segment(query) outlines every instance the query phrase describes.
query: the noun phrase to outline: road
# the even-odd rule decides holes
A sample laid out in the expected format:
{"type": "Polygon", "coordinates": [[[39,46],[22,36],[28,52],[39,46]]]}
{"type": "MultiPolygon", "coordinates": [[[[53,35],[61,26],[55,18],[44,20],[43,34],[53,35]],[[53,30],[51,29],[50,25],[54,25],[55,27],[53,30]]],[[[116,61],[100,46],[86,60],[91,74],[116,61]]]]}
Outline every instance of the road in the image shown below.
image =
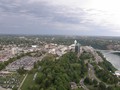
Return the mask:
{"type": "Polygon", "coordinates": [[[38,72],[37,71],[34,75],[33,80],[34,82],[37,76],[38,72]]]}
{"type": "Polygon", "coordinates": [[[85,90],[89,90],[84,84],[84,79],[81,79],[80,82],[81,87],[85,90]]]}
{"type": "MultiPolygon", "coordinates": [[[[100,79],[96,77],[94,69],[92,65],[90,64],[88,64],[88,69],[89,67],[88,74],[91,79],[95,79],[99,82],[102,82],[100,79]]],[[[107,84],[104,82],[103,83],[107,86],[106,87],[110,86],[114,86],[115,85],[107,84]]],[[[98,68],[103,69],[101,67],[98,68]]]]}
{"type": "Polygon", "coordinates": [[[47,54],[47,53],[43,55],[39,58],[39,61],[43,61],[42,60],[47,54]]]}
{"type": "MultiPolygon", "coordinates": [[[[102,82],[96,77],[94,69],[92,65],[88,63],[88,67],[89,71],[88,69],[88,75],[91,79],[95,79],[99,82],[102,82]]],[[[89,90],[86,86],[85,84],[84,86],[84,78],[80,80],[80,84],[83,89],[85,90],[89,90]]]]}

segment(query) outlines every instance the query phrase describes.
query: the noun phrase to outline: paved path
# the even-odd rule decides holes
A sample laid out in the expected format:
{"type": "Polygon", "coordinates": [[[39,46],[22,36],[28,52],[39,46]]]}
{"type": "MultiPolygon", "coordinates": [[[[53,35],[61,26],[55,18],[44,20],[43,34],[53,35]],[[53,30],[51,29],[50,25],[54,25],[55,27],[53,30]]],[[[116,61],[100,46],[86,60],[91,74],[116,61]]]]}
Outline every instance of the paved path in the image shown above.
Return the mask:
{"type": "MultiPolygon", "coordinates": [[[[99,79],[100,78],[97,78],[95,74],[94,68],[89,62],[88,67],[89,69],[88,74],[91,79],[95,79],[99,82],[103,82],[106,86],[106,87],[111,86],[115,86],[112,84],[107,84],[99,79]]],[[[103,69],[101,67],[98,68],[103,69]]]]}
{"type": "Polygon", "coordinates": [[[80,82],[81,87],[85,90],[89,90],[84,84],[84,79],[81,79],[80,82]]]}
{"type": "Polygon", "coordinates": [[[38,72],[37,71],[34,75],[33,80],[34,82],[37,76],[38,72]]]}
{"type": "Polygon", "coordinates": [[[22,90],[20,89],[26,79],[28,75],[27,73],[20,85],[18,89],[18,90],[22,90]]]}
{"type": "Polygon", "coordinates": [[[88,62],[88,69],[89,67],[88,74],[91,79],[95,79],[99,82],[100,82],[102,81],[98,79],[95,74],[94,67],[90,64],[88,62]]]}

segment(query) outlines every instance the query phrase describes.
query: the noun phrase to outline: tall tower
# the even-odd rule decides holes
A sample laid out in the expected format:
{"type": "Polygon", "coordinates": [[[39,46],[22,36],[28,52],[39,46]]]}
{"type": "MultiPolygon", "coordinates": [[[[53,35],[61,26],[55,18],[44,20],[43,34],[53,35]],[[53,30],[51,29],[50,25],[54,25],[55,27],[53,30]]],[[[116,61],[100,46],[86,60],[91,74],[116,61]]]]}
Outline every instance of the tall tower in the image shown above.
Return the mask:
{"type": "Polygon", "coordinates": [[[75,46],[77,44],[77,40],[75,40],[74,42],[75,46]]]}
{"type": "Polygon", "coordinates": [[[80,44],[78,42],[75,46],[75,51],[76,53],[80,53],[80,44]]]}

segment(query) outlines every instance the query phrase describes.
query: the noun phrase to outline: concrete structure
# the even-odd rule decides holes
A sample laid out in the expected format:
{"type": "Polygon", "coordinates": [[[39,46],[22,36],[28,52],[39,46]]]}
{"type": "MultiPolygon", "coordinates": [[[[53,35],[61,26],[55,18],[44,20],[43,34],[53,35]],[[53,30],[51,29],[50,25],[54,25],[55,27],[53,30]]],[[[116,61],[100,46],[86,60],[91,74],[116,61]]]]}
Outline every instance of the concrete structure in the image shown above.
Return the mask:
{"type": "Polygon", "coordinates": [[[74,42],[75,43],[69,46],[69,50],[73,50],[72,51],[77,53],[78,55],[80,52],[80,45],[77,41],[76,39],[74,42]]]}
{"type": "Polygon", "coordinates": [[[120,75],[120,71],[115,71],[115,75],[119,77],[120,75]]]}
{"type": "Polygon", "coordinates": [[[75,51],[76,53],[80,53],[80,44],[78,42],[75,46],[75,51]]]}
{"type": "Polygon", "coordinates": [[[75,40],[74,42],[75,46],[77,44],[77,40],[75,40]]]}
{"type": "Polygon", "coordinates": [[[32,45],[32,48],[37,48],[37,45],[32,45]]]}
{"type": "Polygon", "coordinates": [[[11,50],[13,55],[17,54],[18,52],[18,48],[17,47],[13,47],[12,50],[11,50]]]}

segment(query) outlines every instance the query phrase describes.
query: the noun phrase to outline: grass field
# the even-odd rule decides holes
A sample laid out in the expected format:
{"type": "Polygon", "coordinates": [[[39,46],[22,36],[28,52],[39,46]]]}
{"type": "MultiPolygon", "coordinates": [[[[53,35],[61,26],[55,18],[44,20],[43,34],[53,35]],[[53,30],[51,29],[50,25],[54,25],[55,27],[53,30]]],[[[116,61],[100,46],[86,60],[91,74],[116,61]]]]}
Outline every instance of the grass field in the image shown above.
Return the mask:
{"type": "Polygon", "coordinates": [[[21,88],[21,90],[28,90],[28,88],[30,85],[34,85],[35,83],[33,80],[34,74],[28,74],[28,75],[21,88]]]}

